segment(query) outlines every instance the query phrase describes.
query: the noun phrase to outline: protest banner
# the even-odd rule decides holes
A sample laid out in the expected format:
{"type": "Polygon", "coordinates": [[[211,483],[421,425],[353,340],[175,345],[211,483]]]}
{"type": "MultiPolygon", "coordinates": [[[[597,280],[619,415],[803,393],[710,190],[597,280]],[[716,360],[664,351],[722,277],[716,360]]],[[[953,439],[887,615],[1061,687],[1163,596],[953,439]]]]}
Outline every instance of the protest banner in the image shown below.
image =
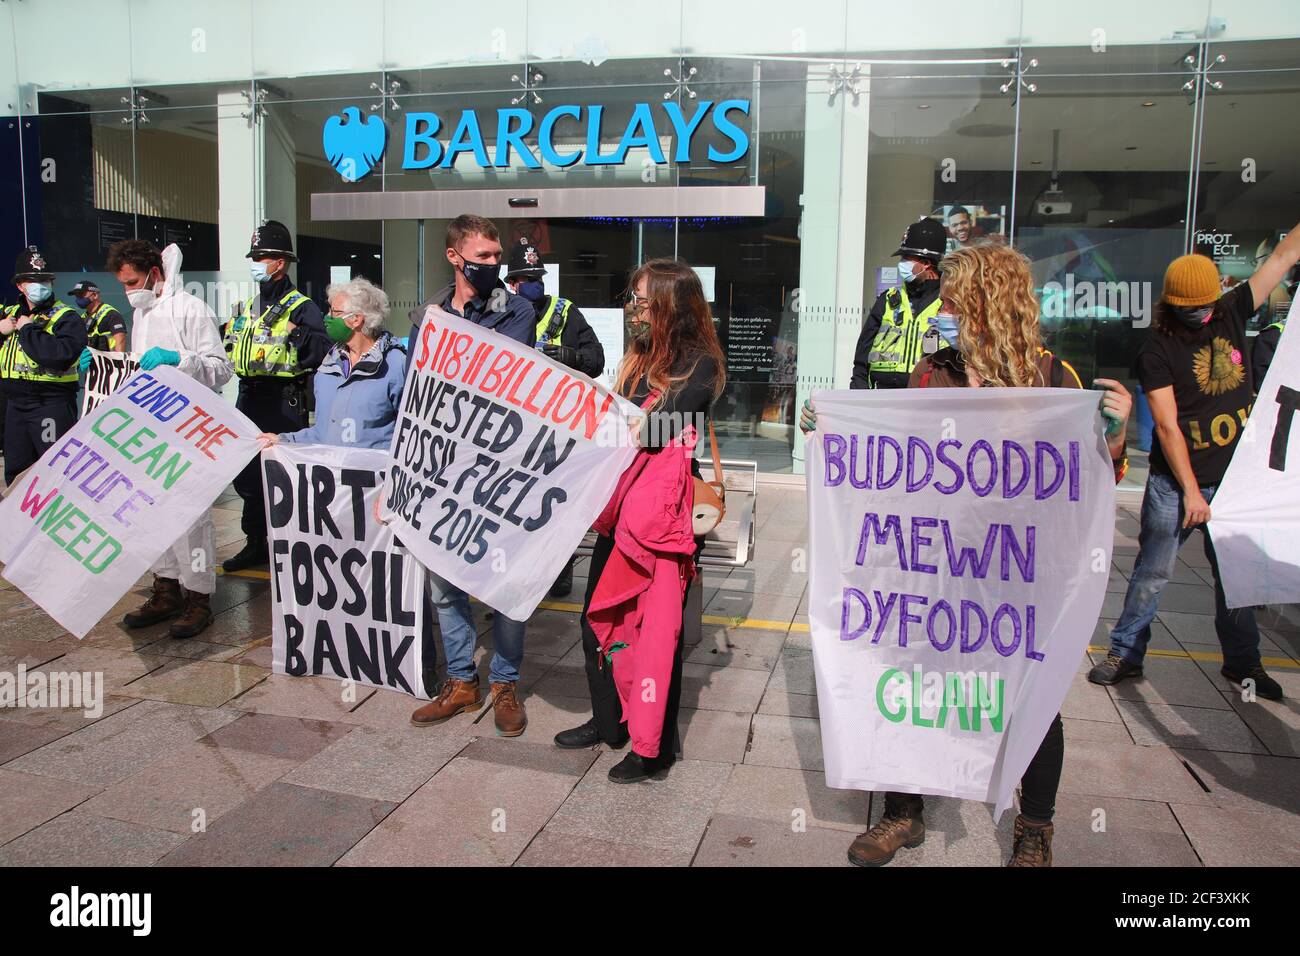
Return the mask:
{"type": "Polygon", "coordinates": [[[279,444],[264,451],[261,461],[268,517],[273,593],[273,672],[294,675],[323,675],[396,690],[427,699],[422,679],[422,650],[424,641],[433,639],[434,610],[425,590],[426,571],[395,538],[391,528],[376,521],[373,508],[388,469],[388,453],[371,449],[318,445],[279,444]]]}
{"type": "Polygon", "coordinates": [[[1097,393],[1075,389],[817,391],[818,428],[808,444],[809,610],[827,784],[836,788],[926,793],[993,802],[1001,814],[1052,721],[1080,664],[1099,615],[1111,562],[1115,483],[1097,409],[1097,393]]]}
{"type": "Polygon", "coordinates": [[[82,400],[81,417],[86,417],[139,368],[139,356],[134,353],[106,352],[91,349],[91,362],[86,371],[82,400]]]}
{"type": "MultiPolygon", "coordinates": [[[[1292,302],[1287,323],[1264,381],[1257,384],[1257,396],[1227,470],[1213,498],[1208,530],[1213,542],[1228,608],[1300,602],[1300,442],[1292,439],[1300,433],[1300,423],[1294,422],[1300,409],[1300,337],[1289,331],[1299,297],[1292,302]]],[[[1231,416],[1220,416],[1233,431],[1237,425],[1231,416]]],[[[1220,434],[1218,418],[1211,425],[1212,436],[1220,434]]]]}
{"type": "Polygon", "coordinates": [[[543,353],[430,306],[412,350],[412,361],[390,452],[392,463],[383,499],[398,537],[428,569],[514,620],[527,620],[609,498],[620,476],[637,452],[629,437],[630,421],[640,410],[598,382],[547,358],[543,353]]]}
{"type": "Polygon", "coordinates": [[[70,632],[82,638],[212,503],[258,450],[257,427],[216,393],[170,366],[138,371],[52,445],[0,505],[0,558],[5,564],[3,575],[70,632]]]}

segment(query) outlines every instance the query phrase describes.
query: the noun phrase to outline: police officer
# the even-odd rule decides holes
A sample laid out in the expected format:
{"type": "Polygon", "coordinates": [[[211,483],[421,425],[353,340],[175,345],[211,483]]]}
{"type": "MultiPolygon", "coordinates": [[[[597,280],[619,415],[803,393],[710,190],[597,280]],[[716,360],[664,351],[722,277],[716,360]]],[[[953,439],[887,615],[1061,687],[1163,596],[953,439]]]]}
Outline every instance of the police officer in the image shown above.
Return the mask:
{"type": "MultiPolygon", "coordinates": [[[[1258,391],[1271,364],[1287,320],[1287,312],[1283,311],[1277,319],[1258,333],[1251,350],[1252,376],[1255,391],[1258,391]]],[[[1286,290],[1293,298],[1300,293],[1300,265],[1292,269],[1284,283],[1286,290]]]]}
{"type": "Polygon", "coordinates": [[[947,236],[943,225],[934,219],[923,218],[908,227],[898,250],[900,285],[881,294],[868,314],[857,343],[850,388],[905,388],[912,370],[925,352],[937,350],[940,344],[936,333],[930,331],[932,320],[940,309],[938,264],[945,252],[947,236]]]}
{"type": "Polygon", "coordinates": [[[80,281],[68,292],[82,311],[87,330],[89,348],[94,350],[124,352],[126,348],[127,327],[121,312],[102,300],[98,286],[92,281],[80,281]]]}
{"type": "Polygon", "coordinates": [[[0,385],[6,397],[4,443],[6,484],[10,484],[72,426],[76,418],[77,362],[88,341],[84,321],[76,311],[54,297],[53,284],[55,278],[38,249],[31,245],[18,256],[12,281],[21,293],[19,302],[0,312],[0,385]]]}
{"type": "MultiPolygon", "coordinates": [[[[545,293],[542,278],[546,271],[536,247],[525,237],[521,237],[510,249],[505,280],[512,290],[532,303],[537,317],[536,332],[536,347],[554,360],[592,377],[598,377],[605,368],[603,346],[582,313],[571,301],[558,296],[549,296],[545,293]]],[[[550,590],[551,597],[565,597],[572,591],[574,557],[570,558],[550,590]]]]}
{"type": "MultiPolygon", "coordinates": [[[[310,374],[321,362],[331,347],[319,306],[296,289],[288,274],[289,263],[297,261],[288,229],[279,221],[267,221],[253,233],[248,258],[259,290],[228,323],[224,344],[239,379],[237,407],[263,431],[278,433],[299,430],[308,426],[307,404],[310,374]]],[[[228,573],[268,562],[267,528],[259,457],[254,459],[235,479],[234,486],[244,503],[241,526],[248,540],[243,549],[222,564],[228,573]]]]}

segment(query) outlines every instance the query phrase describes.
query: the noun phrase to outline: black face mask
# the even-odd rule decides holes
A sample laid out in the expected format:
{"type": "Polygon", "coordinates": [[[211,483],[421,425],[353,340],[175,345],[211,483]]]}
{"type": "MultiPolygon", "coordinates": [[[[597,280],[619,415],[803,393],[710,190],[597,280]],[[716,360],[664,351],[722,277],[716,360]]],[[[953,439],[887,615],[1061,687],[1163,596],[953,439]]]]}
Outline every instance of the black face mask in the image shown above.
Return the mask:
{"type": "Polygon", "coordinates": [[[1212,315],[1214,307],[1212,303],[1206,306],[1190,307],[1173,307],[1172,312],[1175,318],[1186,328],[1193,331],[1201,329],[1207,322],[1212,315]]]}
{"type": "Polygon", "coordinates": [[[480,297],[485,298],[490,295],[499,280],[500,264],[477,263],[468,261],[462,256],[462,264],[461,271],[480,297]]]}

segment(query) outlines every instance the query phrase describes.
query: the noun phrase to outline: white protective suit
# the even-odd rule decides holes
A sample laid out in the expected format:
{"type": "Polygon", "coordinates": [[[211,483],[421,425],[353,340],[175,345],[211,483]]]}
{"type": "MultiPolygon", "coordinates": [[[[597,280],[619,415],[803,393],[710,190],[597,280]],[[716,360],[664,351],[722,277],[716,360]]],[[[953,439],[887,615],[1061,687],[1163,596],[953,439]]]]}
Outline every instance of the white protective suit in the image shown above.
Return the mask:
{"type": "MultiPolygon", "coordinates": [[[[147,308],[134,308],[130,350],[139,355],[155,347],[172,350],[180,354],[179,370],[217,392],[232,377],[233,367],[221,340],[214,311],[200,299],[182,290],[180,270],[182,253],[174,243],[163,249],[164,285],[155,302],[147,308]]],[[[215,534],[211,511],[209,510],[163,554],[152,569],[157,576],[178,579],[185,589],[210,595],[215,592],[215,534]]]]}

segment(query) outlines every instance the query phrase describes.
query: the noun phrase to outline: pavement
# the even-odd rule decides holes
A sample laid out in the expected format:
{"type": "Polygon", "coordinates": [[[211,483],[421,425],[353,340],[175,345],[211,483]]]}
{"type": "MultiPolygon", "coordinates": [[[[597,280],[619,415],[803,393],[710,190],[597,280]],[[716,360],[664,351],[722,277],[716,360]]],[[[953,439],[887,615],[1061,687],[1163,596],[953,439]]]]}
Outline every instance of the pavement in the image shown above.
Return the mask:
{"type": "MultiPolygon", "coordinates": [[[[359,686],[350,700],[339,681],[270,674],[270,585],[257,575],[224,576],[214,598],[215,624],[197,640],[171,640],[164,625],[128,633],[116,622],[146,594],[145,580],[79,642],[5,581],[0,589],[0,670],[102,671],[108,696],[101,716],[89,719],[79,710],[0,708],[0,865],[819,865],[844,866],[847,845],[881,810],[881,799],[825,787],[806,608],[804,491],[798,486],[765,483],[759,490],[757,555],[747,569],[704,572],[705,625],[701,642],[687,649],[683,695],[684,758],[661,780],[619,787],[605,777],[620,755],[604,748],[561,752],[550,737],[588,716],[576,603],[548,602],[530,622],[521,688],[530,723],[521,738],[498,738],[488,708],[427,729],[410,726],[411,697],[359,686]]],[[[1084,659],[1063,708],[1066,748],[1054,843],[1055,865],[1300,866],[1300,607],[1271,608],[1261,615],[1266,665],[1287,691],[1286,701],[1248,703],[1220,675],[1208,564],[1195,537],[1184,549],[1164,597],[1143,679],[1107,689],[1086,683],[1084,659]]],[[[928,797],[926,844],[900,854],[892,865],[1000,865],[1009,855],[1013,813],[996,823],[987,804],[928,797]]],[[[1128,496],[1117,514],[1114,563],[1091,657],[1103,654],[1136,551],[1137,503],[1128,496]]],[[[228,494],[215,507],[219,559],[241,547],[237,499],[228,494]]],[[[585,564],[578,564],[574,595],[582,594],[585,564]]],[[[478,614],[486,654],[491,623],[478,614]]]]}

